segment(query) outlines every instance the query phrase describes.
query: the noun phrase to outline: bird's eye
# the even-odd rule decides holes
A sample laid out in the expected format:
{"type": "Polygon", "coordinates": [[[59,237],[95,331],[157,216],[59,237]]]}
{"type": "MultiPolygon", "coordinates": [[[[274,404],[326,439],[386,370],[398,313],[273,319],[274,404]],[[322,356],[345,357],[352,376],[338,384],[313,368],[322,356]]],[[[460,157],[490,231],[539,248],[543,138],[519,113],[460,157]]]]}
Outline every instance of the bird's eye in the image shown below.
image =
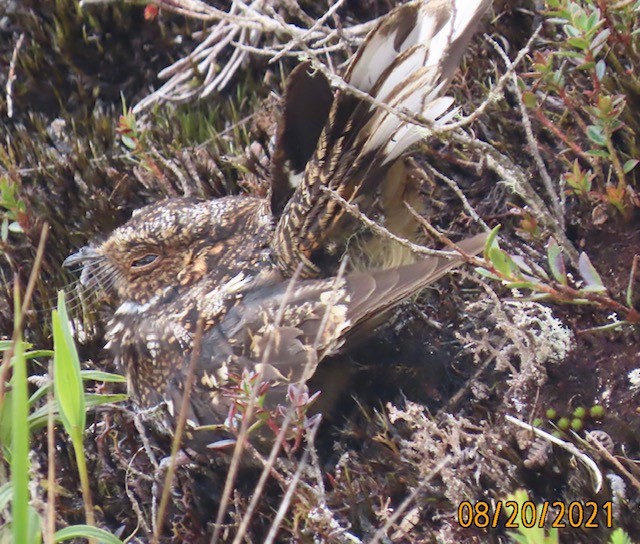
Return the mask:
{"type": "Polygon", "coordinates": [[[146,267],[150,265],[156,261],[159,255],[152,254],[148,254],[138,259],[136,259],[131,263],[131,267],[135,269],[140,269],[146,267]]]}

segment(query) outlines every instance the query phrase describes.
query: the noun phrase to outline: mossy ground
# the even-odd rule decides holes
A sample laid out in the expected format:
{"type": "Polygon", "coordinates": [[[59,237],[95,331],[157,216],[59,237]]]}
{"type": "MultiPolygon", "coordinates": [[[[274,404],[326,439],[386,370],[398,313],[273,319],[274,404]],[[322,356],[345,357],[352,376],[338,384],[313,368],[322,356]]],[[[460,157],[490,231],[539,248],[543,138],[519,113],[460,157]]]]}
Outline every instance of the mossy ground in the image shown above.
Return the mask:
{"type": "MultiPolygon", "coordinates": [[[[327,413],[317,441],[328,505],[337,520],[365,541],[445,454],[454,457],[453,467],[420,491],[410,512],[392,535],[392,542],[506,542],[505,530],[462,529],[455,521],[456,502],[506,498],[506,492],[525,487],[534,501],[610,500],[615,477],[622,477],[626,494],[614,522],[640,541],[639,492],[610,460],[596,456],[605,478],[605,489],[595,495],[587,472],[563,449],[553,449],[538,463],[525,463],[531,447],[516,441],[517,430],[504,420],[504,413],[532,420],[552,408],[569,417],[578,406],[604,405],[605,417],[586,421],[586,430],[603,430],[612,438],[616,455],[637,481],[640,477],[631,460],[640,457],[640,387],[632,388],[628,373],[640,367],[637,326],[606,333],[579,333],[607,321],[602,308],[551,303],[554,315],[575,335],[575,347],[564,360],[539,362],[535,379],[524,372],[525,351],[537,351],[537,339],[510,353],[512,368],[483,364],[511,341],[506,326],[489,309],[466,306],[487,293],[475,280],[456,277],[442,281],[435,290],[402,307],[392,324],[372,341],[326,363],[315,381],[337,398],[327,413]],[[391,422],[385,404],[405,407],[405,416],[391,422]],[[432,438],[419,444],[415,438],[422,429],[432,438]],[[431,415],[426,417],[411,406],[425,406],[431,415]],[[462,338],[473,338],[471,349],[463,349],[462,338]]],[[[164,13],[154,20],[145,20],[143,8],[121,4],[80,9],[74,0],[0,2],[0,65],[8,68],[18,36],[25,36],[16,61],[12,119],[7,118],[7,96],[0,94],[0,173],[4,186],[15,187],[20,205],[3,200],[22,232],[10,232],[1,239],[0,331],[9,337],[13,326],[12,280],[16,277],[26,285],[43,223],[50,226],[49,240],[32,307],[25,324],[25,338],[39,348],[51,348],[50,311],[58,291],[74,281],[60,266],[65,257],[89,240],[108,232],[143,204],[187,191],[206,198],[244,190],[263,192],[244,150],[251,142],[265,138],[257,114],[272,103],[268,93],[281,90],[281,77],[294,63],[275,67],[258,58],[245,65],[227,91],[192,104],[159,107],[136,122],[137,149],[126,148],[118,124],[123,104],[134,104],[158,84],[156,73],[192,49],[191,34],[200,24],[164,13]]],[[[140,525],[133,503],[148,521],[153,493],[157,493],[154,466],[143,451],[133,414],[125,405],[95,412],[86,443],[99,524],[124,538],[140,525]]],[[[544,238],[523,236],[523,202],[508,191],[475,152],[432,140],[416,155],[454,179],[483,219],[490,225],[502,224],[503,244],[510,248],[528,246],[530,255],[543,255],[544,238]]],[[[567,233],[575,246],[587,252],[611,293],[624,297],[638,244],[638,215],[634,206],[623,215],[610,210],[605,224],[593,220],[594,203],[569,197],[567,233]]],[[[207,542],[227,469],[213,465],[179,470],[164,533],[166,541],[207,542]]],[[[513,93],[509,92],[473,125],[478,137],[491,143],[532,175],[535,187],[541,190],[513,93]]],[[[454,85],[457,102],[468,114],[479,104],[500,71],[494,50],[479,36],[454,85]]],[[[496,2],[483,30],[506,38],[513,52],[523,46],[542,17],[533,2],[496,2]]],[[[57,450],[59,526],[84,520],[73,455],[59,430],[57,450]]],[[[465,233],[471,222],[452,191],[432,179],[424,187],[431,223],[451,232],[465,233]]],[[[282,541],[334,540],[329,530],[313,525],[305,500],[296,501],[281,533],[282,541]]],[[[82,361],[89,367],[114,370],[102,343],[104,307],[85,322],[86,334],[79,346],[82,361]]],[[[535,134],[552,179],[560,179],[568,169],[563,145],[535,118],[535,134]]],[[[250,531],[251,542],[260,542],[281,499],[282,489],[272,481],[250,531]]],[[[352,1],[340,12],[342,21],[361,21],[388,10],[390,1],[352,1]]],[[[629,130],[615,141],[625,153],[637,153],[637,113],[629,90],[629,130]]],[[[608,529],[562,529],[562,542],[605,542],[608,529]]],[[[233,509],[242,513],[257,477],[249,470],[240,476],[233,509]]],[[[46,436],[39,430],[33,437],[34,479],[46,471],[46,436]]],[[[167,441],[148,430],[148,438],[159,460],[170,451],[167,441]]],[[[491,287],[505,300],[512,294],[495,282],[491,287]]],[[[7,85],[8,69],[0,70],[0,89],[7,85]]],[[[554,32],[547,24],[542,33],[550,41],[554,32]]],[[[135,538],[150,541],[142,527],[135,538]]],[[[33,375],[47,371],[34,363],[33,375]]]]}

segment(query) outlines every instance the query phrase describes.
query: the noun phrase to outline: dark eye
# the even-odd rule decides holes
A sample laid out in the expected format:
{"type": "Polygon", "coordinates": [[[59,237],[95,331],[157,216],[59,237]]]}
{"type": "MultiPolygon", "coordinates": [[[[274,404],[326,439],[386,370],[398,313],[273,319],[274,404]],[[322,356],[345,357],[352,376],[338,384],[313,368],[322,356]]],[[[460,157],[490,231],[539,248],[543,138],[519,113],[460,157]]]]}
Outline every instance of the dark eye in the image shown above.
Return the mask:
{"type": "Polygon", "coordinates": [[[153,254],[149,254],[135,260],[131,264],[131,268],[142,268],[150,265],[155,262],[158,256],[153,254]]]}

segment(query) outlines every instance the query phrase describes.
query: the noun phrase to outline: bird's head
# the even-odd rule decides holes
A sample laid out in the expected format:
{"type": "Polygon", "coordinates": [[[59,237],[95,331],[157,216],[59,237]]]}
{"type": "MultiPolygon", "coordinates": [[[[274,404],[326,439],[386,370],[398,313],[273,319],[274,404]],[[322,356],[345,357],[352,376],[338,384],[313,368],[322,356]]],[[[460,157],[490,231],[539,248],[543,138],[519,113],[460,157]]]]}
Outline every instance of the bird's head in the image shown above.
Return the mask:
{"type": "Polygon", "coordinates": [[[129,301],[145,304],[171,286],[178,288],[188,286],[201,279],[213,270],[224,270],[227,262],[234,262],[235,253],[246,253],[247,244],[238,243],[240,235],[245,234],[259,220],[256,216],[258,200],[246,197],[227,197],[209,201],[198,201],[186,198],[168,199],[148,206],[136,211],[128,222],[113,231],[104,241],[86,246],[65,260],[64,266],[70,268],[81,267],[80,283],[82,287],[90,290],[101,289],[116,296],[119,302],[129,301]]]}

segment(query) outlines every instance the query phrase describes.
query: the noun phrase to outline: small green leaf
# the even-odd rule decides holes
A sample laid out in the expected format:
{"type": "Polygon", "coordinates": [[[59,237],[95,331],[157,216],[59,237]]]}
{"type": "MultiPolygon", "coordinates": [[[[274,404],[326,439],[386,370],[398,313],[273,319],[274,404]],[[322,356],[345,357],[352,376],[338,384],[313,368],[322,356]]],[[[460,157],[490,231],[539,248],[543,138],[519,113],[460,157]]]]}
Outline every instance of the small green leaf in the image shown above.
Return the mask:
{"type": "Polygon", "coordinates": [[[493,280],[501,281],[501,280],[498,276],[483,268],[477,267],[476,266],[475,271],[482,276],[485,277],[489,278],[493,280]]]}
{"type": "Polygon", "coordinates": [[[498,273],[500,274],[505,278],[509,278],[511,272],[507,255],[504,251],[497,247],[492,247],[489,251],[489,259],[498,273]]]}
{"type": "Polygon", "coordinates": [[[611,33],[611,29],[604,29],[593,39],[589,45],[593,56],[597,56],[605,45],[607,44],[607,41],[611,33]]]}
{"type": "Polygon", "coordinates": [[[599,13],[597,12],[593,12],[588,18],[585,25],[585,29],[589,32],[593,30],[598,26],[599,26],[599,13]]]}
{"type": "Polygon", "coordinates": [[[600,276],[591,262],[586,253],[582,252],[579,257],[578,268],[581,275],[586,285],[586,290],[598,292],[603,291],[607,291],[600,276]]]}
{"type": "Polygon", "coordinates": [[[606,288],[602,286],[592,285],[588,286],[584,286],[581,290],[583,293],[601,293],[606,291],[606,288]]]}
{"type": "Polygon", "coordinates": [[[535,285],[530,282],[526,281],[523,281],[519,282],[510,282],[505,285],[508,289],[534,289],[535,285]]]}
{"type": "Polygon", "coordinates": [[[585,50],[589,48],[590,43],[587,39],[580,37],[572,37],[567,40],[567,43],[573,47],[577,48],[575,49],[585,50]]]}
{"type": "Polygon", "coordinates": [[[623,166],[623,171],[624,173],[628,173],[634,169],[640,161],[640,160],[636,159],[630,159],[625,162],[623,166]]]}
{"type": "Polygon", "coordinates": [[[597,157],[608,159],[610,158],[609,152],[605,150],[588,150],[586,153],[587,155],[597,157]]]}
{"type": "Polygon", "coordinates": [[[132,151],[136,150],[138,146],[137,141],[128,136],[122,135],[121,140],[125,147],[132,151]]]}
{"type": "Polygon", "coordinates": [[[497,247],[495,247],[490,250],[491,261],[499,272],[504,275],[503,280],[512,280],[516,279],[518,280],[522,279],[522,273],[509,254],[497,247]]]}
{"type": "Polygon", "coordinates": [[[483,252],[483,257],[484,255],[485,260],[489,261],[489,251],[492,247],[497,246],[497,238],[500,228],[500,224],[491,231],[487,238],[483,252]]]}
{"type": "Polygon", "coordinates": [[[612,532],[610,536],[609,544],[633,544],[632,540],[629,536],[621,527],[612,532]]]}
{"type": "Polygon", "coordinates": [[[526,107],[530,109],[534,109],[538,107],[538,103],[536,95],[533,92],[527,91],[522,94],[523,101],[526,107]]]}
{"type": "Polygon", "coordinates": [[[606,144],[606,138],[604,132],[602,128],[595,125],[591,125],[587,127],[587,135],[590,140],[596,144],[604,147],[606,144]]]}
{"type": "Polygon", "coordinates": [[[595,62],[584,59],[583,62],[576,68],[582,71],[590,71],[595,69],[595,62]]]}
{"type": "Polygon", "coordinates": [[[563,255],[561,249],[555,240],[551,238],[548,244],[547,253],[549,266],[552,274],[556,281],[564,285],[567,285],[567,280],[566,269],[563,255]]]}
{"type": "Polygon", "coordinates": [[[9,232],[16,233],[14,234],[19,234],[24,232],[22,226],[16,221],[9,223],[8,228],[9,232]]]}
{"type": "Polygon", "coordinates": [[[52,350],[32,350],[34,351],[29,351],[24,353],[25,358],[29,359],[40,358],[49,358],[54,356],[54,351],[52,350]]]}
{"type": "Polygon", "coordinates": [[[580,36],[581,32],[579,29],[574,26],[570,25],[565,25],[563,28],[565,32],[569,38],[573,37],[577,37],[580,36]]]}

